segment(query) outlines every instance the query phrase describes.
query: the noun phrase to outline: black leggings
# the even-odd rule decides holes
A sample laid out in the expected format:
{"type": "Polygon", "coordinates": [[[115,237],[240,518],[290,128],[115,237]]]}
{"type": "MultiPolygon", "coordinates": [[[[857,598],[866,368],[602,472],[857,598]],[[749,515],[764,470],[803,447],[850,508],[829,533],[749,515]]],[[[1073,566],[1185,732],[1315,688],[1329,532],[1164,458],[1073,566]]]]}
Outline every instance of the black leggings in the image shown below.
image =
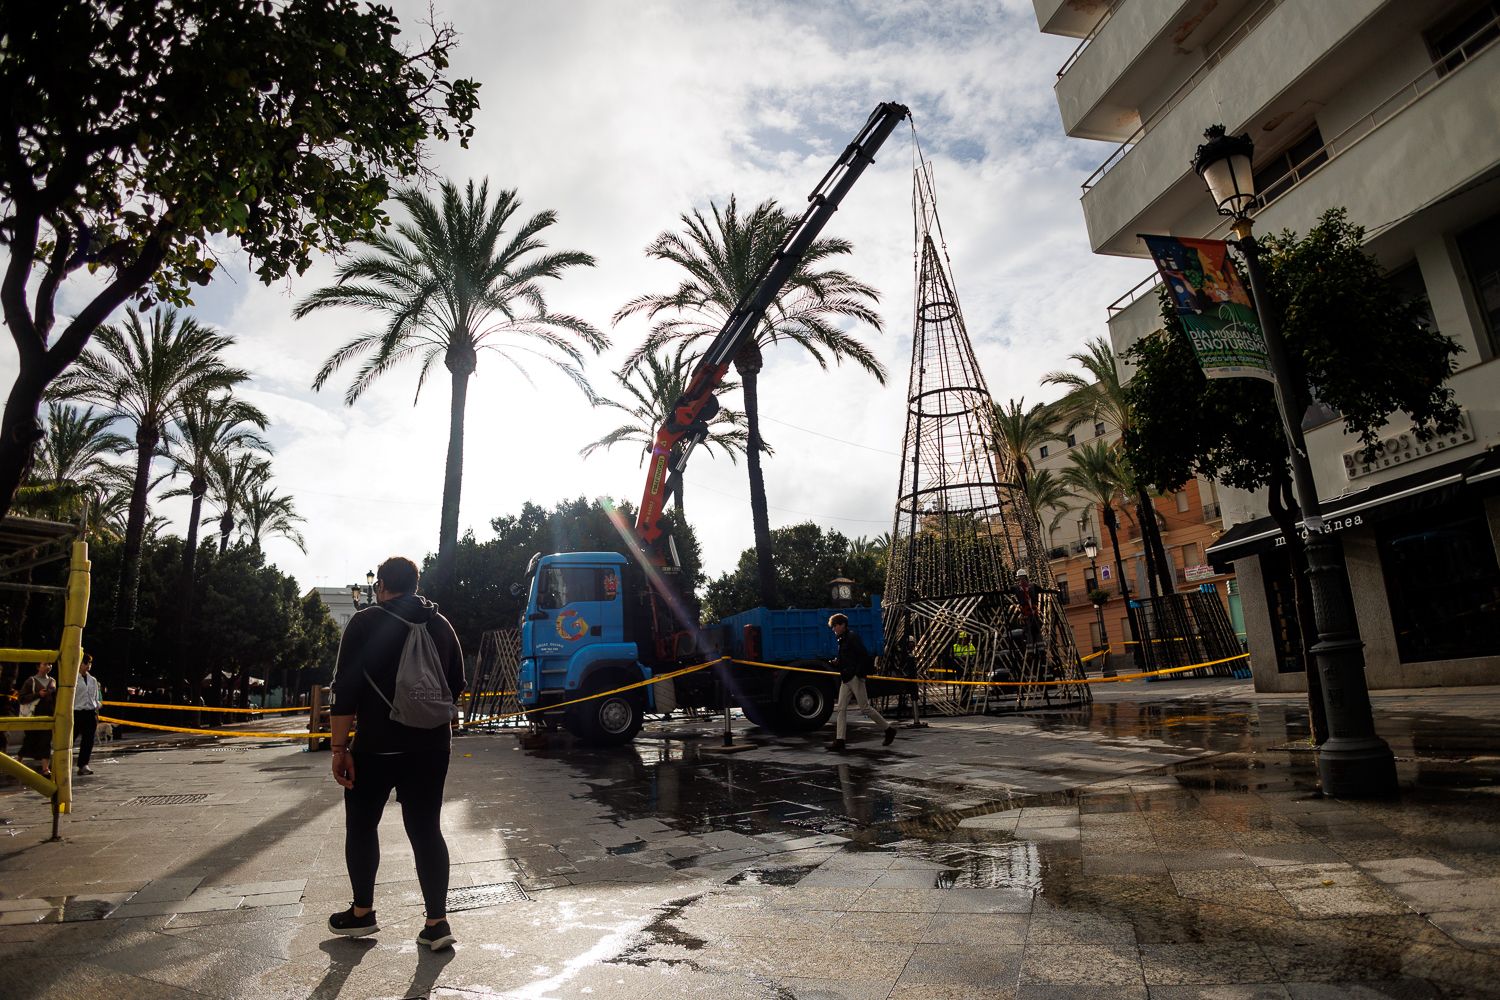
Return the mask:
{"type": "Polygon", "coordinates": [[[403,823],[413,850],[417,874],[429,920],[445,917],[449,872],[449,853],[439,825],[445,779],[449,763],[449,749],[384,755],[354,753],[355,786],[344,791],[346,819],[345,855],[356,907],[372,907],[380,855],[378,827],[390,793],[394,789],[402,809],[403,823]]]}

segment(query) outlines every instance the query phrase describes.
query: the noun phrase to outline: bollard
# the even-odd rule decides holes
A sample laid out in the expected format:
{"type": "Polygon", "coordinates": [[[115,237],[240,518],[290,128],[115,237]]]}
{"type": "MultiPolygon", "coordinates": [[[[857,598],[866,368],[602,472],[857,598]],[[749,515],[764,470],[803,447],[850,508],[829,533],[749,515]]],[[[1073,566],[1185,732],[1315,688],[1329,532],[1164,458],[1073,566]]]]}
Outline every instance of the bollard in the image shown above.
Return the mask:
{"type": "MultiPolygon", "coordinates": [[[[323,710],[323,700],[325,689],[322,685],[313,685],[309,698],[309,714],[308,733],[316,733],[321,731],[321,717],[323,710]]],[[[320,738],[314,736],[309,736],[307,751],[313,752],[319,749],[320,738]]]]}

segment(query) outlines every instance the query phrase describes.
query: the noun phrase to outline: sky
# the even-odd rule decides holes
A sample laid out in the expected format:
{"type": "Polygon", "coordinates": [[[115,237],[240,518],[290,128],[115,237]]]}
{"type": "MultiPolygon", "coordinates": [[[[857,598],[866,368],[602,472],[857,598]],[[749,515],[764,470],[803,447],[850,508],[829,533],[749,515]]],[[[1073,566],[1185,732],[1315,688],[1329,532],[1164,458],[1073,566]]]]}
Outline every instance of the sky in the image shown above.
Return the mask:
{"type": "MultiPolygon", "coordinates": [[[[1077,41],[1040,34],[1031,2],[861,0],[821,3],[709,0],[436,1],[436,13],[461,35],[451,71],[482,83],[471,147],[433,144],[430,164],[440,177],[518,190],[524,217],[551,208],[559,221],[544,234],[551,248],[587,251],[598,267],[573,270],[547,290],[550,308],[583,317],[610,334],[614,345],[586,368],[597,392],[623,400],[615,373],[645,331],[644,320],[609,323],[619,306],[639,294],[670,290],[679,279],[672,265],[646,259],[644,248],[686,212],[736,197],[749,206],[771,197],[795,213],[878,103],[908,104],[922,151],[934,166],[938,206],[963,315],[994,398],[1055,399],[1040,378],[1106,329],[1106,306],[1149,272],[1145,261],[1091,256],[1079,202],[1080,183],[1111,151],[1103,144],[1064,137],[1051,85],[1077,41]]],[[[264,543],[269,558],[303,586],[347,586],[392,553],[420,559],[436,549],[449,409],[448,380],[434,377],[415,400],[417,368],[393,369],[350,408],[342,400],[348,377],[337,373],[320,393],[310,388],[322,360],[373,322],[358,311],[325,310],[295,321],[292,306],[333,277],[334,260],[322,259],[304,275],[264,287],[226,242],[220,275],[196,296],[191,315],[237,338],[230,359],[254,374],[240,393],[270,415],[274,479],[305,519],[306,554],[280,538],[264,543]]],[[[885,386],[852,365],[823,370],[795,344],[770,349],[759,385],[764,435],[776,452],[764,464],[772,528],[809,521],[853,537],[890,531],[899,472],[913,312],[912,129],[902,125],[823,232],[855,244],[843,267],[880,290],[884,332],[854,327],[890,372],[885,386]]],[[[460,529],[489,538],[491,520],[533,501],[547,506],[577,496],[639,501],[645,482],[638,449],[625,445],[581,460],[578,450],[620,423],[616,411],[591,408],[577,388],[543,364],[530,367],[530,382],[493,355],[483,355],[469,392],[460,529]]],[[[711,576],[732,568],[752,541],[745,465],[699,451],[686,472],[685,500],[711,576]]],[[[417,34],[427,3],[394,3],[407,33],[417,34]]],[[[186,505],[157,501],[152,507],[185,533],[186,505]]],[[[63,288],[62,311],[78,307],[91,289],[77,281],[63,288]]],[[[8,337],[0,351],[0,379],[14,380],[15,354],[8,337]]]]}

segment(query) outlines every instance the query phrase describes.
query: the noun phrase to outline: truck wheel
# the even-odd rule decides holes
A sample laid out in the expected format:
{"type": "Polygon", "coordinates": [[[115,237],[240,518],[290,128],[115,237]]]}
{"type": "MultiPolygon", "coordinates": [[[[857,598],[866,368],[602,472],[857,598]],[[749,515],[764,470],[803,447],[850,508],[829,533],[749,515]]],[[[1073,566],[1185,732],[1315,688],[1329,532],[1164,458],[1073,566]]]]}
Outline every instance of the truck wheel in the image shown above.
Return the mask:
{"type": "MultiPolygon", "coordinates": [[[[566,728],[580,741],[596,746],[616,746],[631,742],[643,725],[644,702],[637,690],[610,695],[571,706],[566,710],[566,728]]],[[[620,685],[612,680],[601,680],[590,684],[588,693],[612,689],[620,685]]]]}
{"type": "Polygon", "coordinates": [[[807,674],[790,674],[780,687],[777,694],[777,715],[780,728],[795,732],[807,732],[821,728],[831,716],[834,706],[834,692],[826,681],[807,674]]]}

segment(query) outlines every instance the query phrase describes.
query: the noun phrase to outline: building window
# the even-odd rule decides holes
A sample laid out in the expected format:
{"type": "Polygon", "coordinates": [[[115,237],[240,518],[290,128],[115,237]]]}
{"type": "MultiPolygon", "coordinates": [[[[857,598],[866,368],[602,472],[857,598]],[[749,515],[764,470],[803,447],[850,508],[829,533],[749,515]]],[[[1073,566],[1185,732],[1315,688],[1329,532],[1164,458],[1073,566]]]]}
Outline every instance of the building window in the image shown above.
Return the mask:
{"type": "Polygon", "coordinates": [[[1495,0],[1485,0],[1464,11],[1440,22],[1424,35],[1440,76],[1446,75],[1468,60],[1500,33],[1500,3],[1495,0]]]}
{"type": "Polygon", "coordinates": [[[1069,596],[1069,585],[1066,577],[1058,577],[1055,582],[1058,592],[1058,599],[1062,605],[1066,605],[1070,603],[1069,596]]]}
{"type": "Polygon", "coordinates": [[[1427,511],[1387,523],[1378,531],[1377,540],[1399,655],[1403,663],[1485,656],[1500,653],[1500,568],[1482,503],[1477,499],[1441,510],[1427,511]]]}
{"type": "Polygon", "coordinates": [[[1066,438],[1066,445],[1070,448],[1076,445],[1076,435],[1069,433],[1066,438]]]}
{"type": "Polygon", "coordinates": [[[1309,130],[1288,146],[1259,165],[1253,172],[1257,204],[1262,207],[1288,190],[1315,168],[1328,160],[1319,128],[1314,124],[1309,130]]]}
{"type": "Polygon", "coordinates": [[[1183,568],[1194,566],[1202,565],[1202,552],[1198,543],[1189,543],[1181,546],[1180,551],[1183,568]]]}
{"type": "Polygon", "coordinates": [[[1049,453],[1049,446],[1045,445],[1039,447],[1039,458],[1044,459],[1048,457],[1049,453]]]}
{"type": "Polygon", "coordinates": [[[1094,424],[1094,437],[1100,437],[1104,435],[1106,431],[1104,421],[1096,421],[1094,424]]]}
{"type": "Polygon", "coordinates": [[[1457,243],[1475,298],[1482,313],[1492,355],[1500,354],[1500,215],[1497,215],[1458,235],[1457,243]]]}
{"type": "Polygon", "coordinates": [[[1084,582],[1085,594],[1091,594],[1100,588],[1099,583],[1095,575],[1095,571],[1092,567],[1084,570],[1084,582]]]}
{"type": "Polygon", "coordinates": [[[1185,513],[1189,510],[1190,502],[1188,494],[1186,490],[1180,490],[1175,494],[1176,508],[1178,513],[1185,513]]]}

